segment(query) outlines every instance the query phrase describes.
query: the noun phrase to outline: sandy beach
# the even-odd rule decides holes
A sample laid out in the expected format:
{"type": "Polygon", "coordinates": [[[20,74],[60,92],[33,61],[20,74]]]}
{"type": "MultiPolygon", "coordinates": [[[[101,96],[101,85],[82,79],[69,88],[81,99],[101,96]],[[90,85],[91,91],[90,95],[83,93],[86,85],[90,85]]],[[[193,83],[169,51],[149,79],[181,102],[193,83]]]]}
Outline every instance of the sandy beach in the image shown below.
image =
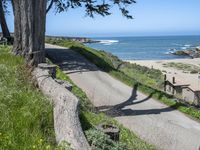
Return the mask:
{"type": "Polygon", "coordinates": [[[200,67],[200,58],[196,58],[194,59],[181,59],[163,60],[126,60],[127,62],[139,64],[139,65],[161,70],[164,73],[162,74],[166,74],[168,78],[170,78],[175,77],[176,81],[177,82],[181,84],[190,84],[190,88],[193,90],[199,90],[200,88],[200,79],[198,79],[199,74],[191,74],[188,72],[184,72],[186,71],[176,69],[176,68],[162,66],[164,65],[171,62],[178,63],[189,64],[194,65],[198,67],[200,67]]]}

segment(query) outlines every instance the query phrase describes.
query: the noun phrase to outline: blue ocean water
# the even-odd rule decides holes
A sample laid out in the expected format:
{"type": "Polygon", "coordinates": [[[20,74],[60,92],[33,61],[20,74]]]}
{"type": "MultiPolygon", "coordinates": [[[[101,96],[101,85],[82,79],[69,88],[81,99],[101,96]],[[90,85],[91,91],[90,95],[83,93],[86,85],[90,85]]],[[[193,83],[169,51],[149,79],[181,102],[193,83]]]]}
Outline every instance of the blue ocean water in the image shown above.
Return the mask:
{"type": "Polygon", "coordinates": [[[104,50],[113,54],[117,56],[123,60],[155,60],[168,59],[172,59],[187,58],[184,56],[176,56],[170,53],[177,50],[182,50],[186,49],[200,45],[200,36],[158,36],[156,37],[111,37],[93,38],[93,39],[102,41],[98,43],[87,44],[87,46],[100,50],[104,50]]]}

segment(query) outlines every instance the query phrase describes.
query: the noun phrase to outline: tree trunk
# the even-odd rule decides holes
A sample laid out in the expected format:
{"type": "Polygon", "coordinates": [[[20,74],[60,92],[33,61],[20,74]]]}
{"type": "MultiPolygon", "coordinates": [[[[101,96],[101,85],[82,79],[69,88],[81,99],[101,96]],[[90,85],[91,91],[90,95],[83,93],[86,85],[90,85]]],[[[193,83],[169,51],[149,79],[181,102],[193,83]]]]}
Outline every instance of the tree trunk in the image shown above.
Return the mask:
{"type": "Polygon", "coordinates": [[[45,60],[45,49],[44,45],[45,39],[45,32],[46,12],[46,0],[13,0],[13,4],[15,28],[14,35],[14,42],[13,51],[14,53],[22,56],[25,57],[29,65],[32,65],[37,66],[39,62],[40,63],[44,62],[45,60]]]}
{"type": "Polygon", "coordinates": [[[3,36],[4,37],[10,39],[10,33],[6,22],[5,15],[4,11],[3,6],[2,0],[0,0],[0,22],[2,30],[3,36]]]}
{"type": "Polygon", "coordinates": [[[22,36],[21,32],[22,34],[21,27],[21,11],[20,6],[21,0],[12,0],[13,11],[14,15],[14,40],[13,49],[13,53],[17,55],[21,55],[22,53],[22,36]]]}

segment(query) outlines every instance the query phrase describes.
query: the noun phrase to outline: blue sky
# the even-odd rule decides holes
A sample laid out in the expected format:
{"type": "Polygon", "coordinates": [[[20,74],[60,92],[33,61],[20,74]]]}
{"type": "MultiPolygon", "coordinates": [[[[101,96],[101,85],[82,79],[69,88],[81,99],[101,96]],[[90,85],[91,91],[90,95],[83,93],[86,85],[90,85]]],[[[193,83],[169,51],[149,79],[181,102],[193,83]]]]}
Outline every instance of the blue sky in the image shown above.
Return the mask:
{"type": "MultiPolygon", "coordinates": [[[[93,19],[85,16],[84,9],[80,8],[78,9],[70,10],[66,13],[56,14],[53,9],[47,16],[46,34],[51,35],[76,36],[88,36],[92,37],[99,36],[143,36],[176,35],[200,35],[200,25],[199,12],[200,0],[137,0],[137,3],[129,7],[130,13],[134,16],[134,20],[129,20],[122,16],[121,14],[115,6],[111,8],[112,15],[105,17],[97,16],[93,19]]],[[[13,18],[12,14],[7,15],[7,19],[9,26],[10,30],[13,31],[13,18]]]]}

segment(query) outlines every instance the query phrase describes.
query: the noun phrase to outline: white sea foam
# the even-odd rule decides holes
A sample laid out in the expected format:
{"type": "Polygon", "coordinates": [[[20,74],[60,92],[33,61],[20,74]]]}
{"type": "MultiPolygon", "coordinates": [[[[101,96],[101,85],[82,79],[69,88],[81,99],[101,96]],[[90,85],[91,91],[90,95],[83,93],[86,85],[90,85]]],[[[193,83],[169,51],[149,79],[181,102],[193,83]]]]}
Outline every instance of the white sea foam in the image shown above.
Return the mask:
{"type": "Polygon", "coordinates": [[[111,43],[105,43],[102,45],[108,45],[108,46],[113,44],[111,43]]]}
{"type": "Polygon", "coordinates": [[[164,53],[164,54],[168,55],[173,54],[176,52],[174,51],[169,51],[164,53]]]}
{"type": "Polygon", "coordinates": [[[100,40],[100,43],[106,45],[110,45],[114,43],[118,43],[120,41],[116,40],[100,40]]]}
{"type": "Polygon", "coordinates": [[[192,45],[186,44],[185,43],[184,47],[190,47],[192,45]]]}
{"type": "Polygon", "coordinates": [[[189,47],[181,47],[182,50],[185,50],[189,47]]]}
{"type": "Polygon", "coordinates": [[[165,52],[164,54],[168,55],[172,53],[170,52],[165,52]]]}
{"type": "Polygon", "coordinates": [[[174,43],[171,44],[177,46],[182,46],[182,44],[174,43]]]}

